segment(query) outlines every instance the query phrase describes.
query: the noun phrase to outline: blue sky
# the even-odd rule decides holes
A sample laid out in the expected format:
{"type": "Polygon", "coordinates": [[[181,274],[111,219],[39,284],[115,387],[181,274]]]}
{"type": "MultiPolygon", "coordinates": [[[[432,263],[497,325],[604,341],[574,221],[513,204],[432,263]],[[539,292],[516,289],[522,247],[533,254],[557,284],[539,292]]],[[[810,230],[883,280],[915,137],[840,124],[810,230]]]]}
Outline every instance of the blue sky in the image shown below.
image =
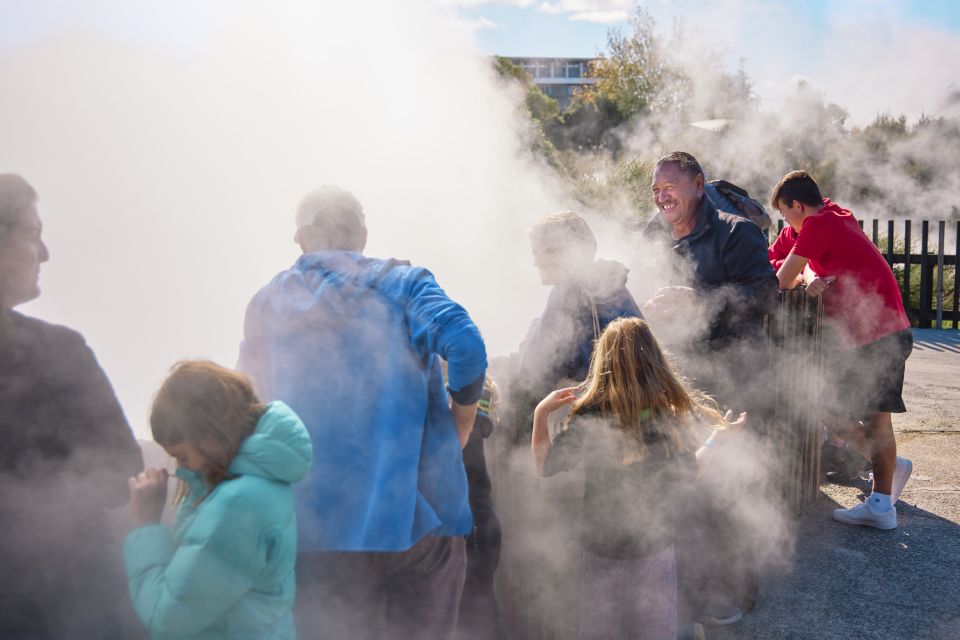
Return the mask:
{"type": "MultiPolygon", "coordinates": [[[[912,118],[924,113],[940,113],[947,92],[960,89],[960,2],[953,0],[906,1],[902,0],[782,0],[774,3],[761,0],[728,0],[724,2],[706,2],[702,0],[646,0],[640,3],[653,17],[660,32],[667,34],[678,20],[702,42],[717,48],[730,68],[742,61],[762,102],[774,108],[786,98],[797,78],[805,78],[831,100],[850,110],[852,124],[863,124],[882,112],[905,113],[912,118]]],[[[629,30],[627,18],[635,3],[628,0],[498,0],[452,0],[462,18],[473,27],[477,44],[485,53],[513,56],[592,57],[603,50],[609,29],[629,30]]]]}
{"type": "MultiPolygon", "coordinates": [[[[610,29],[623,29],[627,23],[626,17],[634,3],[627,1],[542,2],[466,0],[460,8],[461,14],[476,22],[479,43],[487,53],[511,56],[557,56],[590,57],[602,50],[610,29]],[[560,5],[565,4],[573,8],[564,10],[560,5]]],[[[875,2],[876,6],[885,5],[894,9],[906,19],[935,28],[960,31],[960,3],[956,0],[915,0],[911,2],[875,2]]],[[[822,29],[829,18],[831,5],[850,4],[821,0],[784,0],[766,4],[787,8],[796,20],[814,29],[822,29]]],[[[653,1],[639,3],[665,24],[675,17],[691,20],[699,5],[717,7],[728,3],[734,10],[745,3],[692,2],[670,3],[653,1]]]]}
{"type": "MultiPolygon", "coordinates": [[[[783,103],[800,77],[851,113],[850,124],[866,124],[879,113],[907,114],[911,119],[923,114],[945,115],[946,96],[960,88],[960,0],[781,0],[773,3],[766,0],[640,0],[665,35],[678,23],[731,68],[742,62],[763,105],[772,109],[783,103]]],[[[220,17],[216,1],[87,0],[81,4],[68,0],[0,0],[3,11],[0,23],[0,52],[15,50],[59,31],[95,32],[131,46],[161,49],[188,56],[205,46],[220,17]]],[[[609,29],[629,29],[627,18],[636,0],[421,0],[411,3],[411,14],[419,11],[450,12],[462,29],[465,24],[480,53],[517,56],[593,57],[603,50],[609,29]]],[[[271,6],[248,2],[266,21],[286,8],[310,5],[313,0],[292,0],[271,6]]],[[[327,10],[337,13],[338,3],[330,2],[327,10]]],[[[390,0],[369,0],[370,7],[390,0]]]]}

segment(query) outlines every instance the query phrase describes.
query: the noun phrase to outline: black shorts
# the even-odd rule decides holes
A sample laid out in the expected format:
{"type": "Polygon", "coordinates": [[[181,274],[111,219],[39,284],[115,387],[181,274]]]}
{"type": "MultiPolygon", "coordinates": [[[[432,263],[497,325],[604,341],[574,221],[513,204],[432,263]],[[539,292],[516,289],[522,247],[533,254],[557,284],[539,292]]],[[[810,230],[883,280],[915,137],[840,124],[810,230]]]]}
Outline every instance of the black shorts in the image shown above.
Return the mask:
{"type": "Polygon", "coordinates": [[[877,412],[904,413],[906,409],[902,397],[905,363],[913,348],[912,330],[906,329],[852,350],[835,350],[827,356],[823,391],[820,397],[821,402],[827,411],[856,420],[867,419],[877,412]]]}

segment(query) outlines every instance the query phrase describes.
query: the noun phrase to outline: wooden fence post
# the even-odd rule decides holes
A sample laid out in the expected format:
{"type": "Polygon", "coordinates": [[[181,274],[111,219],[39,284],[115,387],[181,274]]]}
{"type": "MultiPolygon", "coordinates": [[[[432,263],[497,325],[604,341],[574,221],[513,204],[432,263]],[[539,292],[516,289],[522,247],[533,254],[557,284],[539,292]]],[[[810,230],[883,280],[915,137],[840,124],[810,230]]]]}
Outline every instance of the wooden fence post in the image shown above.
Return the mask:
{"type": "Polygon", "coordinates": [[[939,221],[938,224],[937,281],[936,329],[943,330],[943,300],[944,286],[943,282],[944,268],[945,234],[946,227],[944,221],[939,221]]]}
{"type": "Polygon", "coordinates": [[[894,220],[889,220],[887,227],[887,260],[892,269],[894,262],[894,220]]]}
{"type": "Polygon", "coordinates": [[[775,315],[767,324],[771,345],[770,357],[775,384],[773,429],[769,432],[777,450],[783,453],[787,468],[781,476],[783,494],[795,513],[800,514],[816,500],[819,491],[820,471],[820,450],[822,442],[822,426],[817,413],[817,398],[822,387],[822,299],[809,297],[802,286],[792,290],[779,291],[779,307],[775,315]]]}
{"type": "Polygon", "coordinates": [[[929,260],[929,221],[923,220],[921,224],[920,282],[919,308],[918,323],[919,328],[931,328],[930,310],[932,305],[932,280],[933,270],[932,265],[929,260]]]}
{"type": "Polygon", "coordinates": [[[957,221],[955,230],[954,276],[953,299],[953,308],[952,317],[954,330],[960,329],[960,221],[957,221]]]}
{"type": "Polygon", "coordinates": [[[907,219],[904,223],[904,266],[903,289],[902,294],[904,301],[904,305],[909,316],[911,315],[910,300],[910,272],[912,247],[911,234],[911,221],[907,219]]]}

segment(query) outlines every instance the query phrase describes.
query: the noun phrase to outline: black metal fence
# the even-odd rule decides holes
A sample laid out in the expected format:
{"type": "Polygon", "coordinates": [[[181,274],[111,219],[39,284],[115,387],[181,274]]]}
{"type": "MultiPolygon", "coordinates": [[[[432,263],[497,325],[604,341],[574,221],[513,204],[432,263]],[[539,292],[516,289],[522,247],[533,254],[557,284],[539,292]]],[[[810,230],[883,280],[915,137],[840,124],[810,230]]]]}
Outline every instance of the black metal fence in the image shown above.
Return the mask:
{"type": "MultiPolygon", "coordinates": [[[[874,220],[860,220],[861,227],[885,257],[900,282],[904,306],[913,325],[920,328],[960,329],[960,271],[957,267],[957,257],[960,253],[960,221],[920,221],[918,239],[916,225],[912,220],[874,220]]],[[[777,229],[778,234],[783,226],[781,219],[777,229]]]]}

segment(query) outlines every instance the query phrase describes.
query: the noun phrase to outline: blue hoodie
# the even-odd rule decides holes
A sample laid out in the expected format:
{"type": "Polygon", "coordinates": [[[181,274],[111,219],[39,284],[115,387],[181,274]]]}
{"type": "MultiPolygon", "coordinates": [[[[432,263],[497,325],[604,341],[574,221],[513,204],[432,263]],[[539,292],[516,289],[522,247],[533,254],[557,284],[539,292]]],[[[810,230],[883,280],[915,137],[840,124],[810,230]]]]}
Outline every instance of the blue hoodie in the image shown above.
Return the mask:
{"type": "Polygon", "coordinates": [[[368,258],[356,252],[328,251],[307,254],[258,292],[248,306],[238,368],[252,376],[261,397],[285,401],[302,417],[313,439],[317,459],[304,482],[297,486],[300,551],[406,551],[425,535],[455,536],[469,532],[472,524],[462,453],[440,367],[440,357],[448,362],[450,396],[464,406],[480,399],[487,356],[478,330],[465,310],[449,298],[427,270],[397,261],[368,258]]]}
{"type": "Polygon", "coordinates": [[[305,427],[296,414],[282,402],[272,402],[252,433],[243,443],[228,470],[235,478],[220,483],[211,493],[199,473],[181,469],[176,474],[187,482],[190,491],[181,504],[172,531],[161,524],[150,524],[130,532],[123,546],[131,597],[137,613],[155,640],[193,639],[214,640],[290,640],[296,637],[291,610],[295,594],[296,522],[291,484],[304,477],[312,460],[312,446],[305,427]]]}

